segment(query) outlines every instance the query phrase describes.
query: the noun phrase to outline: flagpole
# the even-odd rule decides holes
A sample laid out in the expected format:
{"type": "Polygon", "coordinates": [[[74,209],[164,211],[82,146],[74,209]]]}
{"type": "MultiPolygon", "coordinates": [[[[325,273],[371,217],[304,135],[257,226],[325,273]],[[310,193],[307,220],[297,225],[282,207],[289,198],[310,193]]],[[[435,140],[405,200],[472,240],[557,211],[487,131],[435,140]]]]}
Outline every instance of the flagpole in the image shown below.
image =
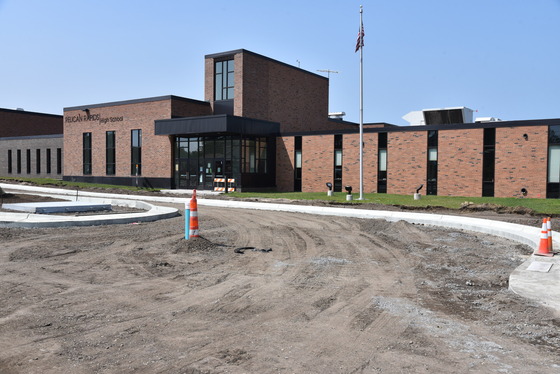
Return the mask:
{"type": "Polygon", "coordinates": [[[362,16],[363,12],[363,8],[360,4],[360,27],[359,31],[360,39],[360,97],[359,130],[360,135],[359,140],[359,163],[360,193],[359,200],[363,200],[363,135],[363,35],[363,21],[362,16]]]}

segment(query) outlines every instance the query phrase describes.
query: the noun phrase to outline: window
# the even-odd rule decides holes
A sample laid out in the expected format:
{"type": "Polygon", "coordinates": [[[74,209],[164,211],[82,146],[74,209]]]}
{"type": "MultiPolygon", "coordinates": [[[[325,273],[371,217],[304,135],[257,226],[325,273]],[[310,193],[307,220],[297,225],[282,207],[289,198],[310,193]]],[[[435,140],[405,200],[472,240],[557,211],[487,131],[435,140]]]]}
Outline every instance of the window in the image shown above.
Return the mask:
{"type": "Polygon", "coordinates": [[[482,196],[493,197],[494,195],[494,186],[495,164],[495,150],[496,128],[484,128],[483,143],[483,164],[482,177],[483,181],[482,192],[482,196]]]}
{"type": "Polygon", "coordinates": [[[36,149],[36,173],[39,174],[41,173],[41,151],[40,149],[36,149]]]}
{"type": "Polygon", "coordinates": [[[294,139],[294,147],[295,155],[294,162],[294,192],[302,192],[302,137],[297,135],[294,139]]]}
{"type": "Polygon", "coordinates": [[[57,148],[57,174],[62,174],[62,150],[61,148],[57,148]]]}
{"type": "Polygon", "coordinates": [[[547,198],[560,198],[560,126],[549,126],[548,143],[548,160],[547,193],[547,198]]]}
{"type": "Polygon", "coordinates": [[[229,100],[234,98],[234,60],[227,60],[215,62],[215,100],[229,100]]]}
{"type": "Polygon", "coordinates": [[[92,148],[91,150],[92,143],[92,135],[89,131],[83,134],[83,159],[82,157],[83,165],[83,175],[92,175],[92,148]]]}
{"type": "Polygon", "coordinates": [[[17,169],[17,173],[20,174],[21,174],[22,170],[22,157],[21,150],[18,149],[17,152],[17,166],[16,164],[17,169]]]}
{"type": "Polygon", "coordinates": [[[8,173],[11,174],[13,172],[12,167],[12,150],[8,150],[8,173]]]}
{"type": "Polygon", "coordinates": [[[27,174],[31,174],[31,151],[32,150],[28,149],[26,151],[26,168],[27,174]]]}
{"type": "Polygon", "coordinates": [[[254,139],[245,139],[242,143],[242,167],[243,173],[266,173],[268,169],[267,162],[267,138],[256,138],[254,139]]]}
{"type": "Polygon", "coordinates": [[[377,176],[378,174],[377,187],[377,193],[387,193],[387,150],[388,140],[387,133],[378,133],[378,169],[377,176]]]}
{"type": "Polygon", "coordinates": [[[46,150],[46,173],[49,174],[51,173],[51,150],[52,149],[48,148],[46,150]]]}
{"type": "Polygon", "coordinates": [[[428,149],[427,172],[427,178],[426,195],[437,195],[437,180],[438,158],[438,131],[434,130],[430,130],[428,133],[428,149]]]}
{"type": "Polygon", "coordinates": [[[343,154],[342,149],[343,135],[334,135],[334,169],[333,192],[342,192],[342,161],[343,154]]]}
{"type": "Polygon", "coordinates": [[[135,130],[131,130],[131,175],[142,175],[142,164],[141,160],[142,146],[142,130],[139,129],[135,130]]]}
{"type": "Polygon", "coordinates": [[[115,131],[107,131],[106,134],[106,175],[115,175],[115,166],[116,164],[115,159],[116,155],[115,150],[115,131]]]}

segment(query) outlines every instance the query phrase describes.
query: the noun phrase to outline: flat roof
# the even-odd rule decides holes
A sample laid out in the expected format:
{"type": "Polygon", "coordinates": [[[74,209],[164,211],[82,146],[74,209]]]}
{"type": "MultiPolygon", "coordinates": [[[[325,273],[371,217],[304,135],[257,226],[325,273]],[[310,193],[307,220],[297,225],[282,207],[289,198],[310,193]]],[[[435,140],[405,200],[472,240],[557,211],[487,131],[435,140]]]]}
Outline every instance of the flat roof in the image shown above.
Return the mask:
{"type": "Polygon", "coordinates": [[[300,71],[323,79],[328,80],[329,78],[301,68],[297,66],[286,63],[254,52],[244,49],[238,49],[234,50],[205,55],[205,60],[210,58],[214,59],[218,58],[227,57],[237,54],[243,53],[248,54],[279,64],[295,69],[300,71]]]}
{"type": "Polygon", "coordinates": [[[16,110],[4,108],[0,108],[0,111],[4,112],[20,114],[35,115],[41,116],[56,117],[62,118],[62,115],[45,113],[27,111],[23,109],[14,109],[16,110]]]}
{"type": "MultiPolygon", "coordinates": [[[[440,130],[451,130],[495,128],[531,126],[560,126],[560,118],[556,119],[547,119],[527,120],[505,121],[480,122],[456,124],[432,125],[402,126],[393,125],[386,127],[373,127],[364,125],[363,133],[396,132],[421,131],[440,130]]],[[[358,133],[359,128],[354,129],[328,130],[309,131],[282,133],[282,136],[295,136],[318,135],[343,134],[349,134],[358,133]]]]}
{"type": "Polygon", "coordinates": [[[87,109],[108,107],[143,103],[150,102],[159,101],[163,101],[178,100],[191,102],[196,103],[208,104],[208,101],[203,101],[192,99],[182,97],[173,95],[168,95],[164,96],[161,96],[145,98],[129,100],[103,103],[86,105],[77,106],[71,107],[65,107],[63,111],[82,110],[87,109]]]}

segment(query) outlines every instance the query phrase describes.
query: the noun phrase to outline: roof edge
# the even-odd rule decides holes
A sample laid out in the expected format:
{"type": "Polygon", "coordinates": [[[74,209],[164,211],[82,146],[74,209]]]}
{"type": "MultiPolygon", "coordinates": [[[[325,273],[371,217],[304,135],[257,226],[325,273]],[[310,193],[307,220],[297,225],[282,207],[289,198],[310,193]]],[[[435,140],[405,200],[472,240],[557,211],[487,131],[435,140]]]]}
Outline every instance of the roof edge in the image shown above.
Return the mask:
{"type": "Polygon", "coordinates": [[[178,100],[191,102],[196,103],[206,104],[210,105],[208,101],[204,101],[193,99],[191,99],[173,95],[166,95],[164,96],[159,96],[146,98],[127,100],[86,105],[70,107],[65,107],[64,111],[80,110],[106,107],[126,105],[144,103],[149,102],[178,100]]]}

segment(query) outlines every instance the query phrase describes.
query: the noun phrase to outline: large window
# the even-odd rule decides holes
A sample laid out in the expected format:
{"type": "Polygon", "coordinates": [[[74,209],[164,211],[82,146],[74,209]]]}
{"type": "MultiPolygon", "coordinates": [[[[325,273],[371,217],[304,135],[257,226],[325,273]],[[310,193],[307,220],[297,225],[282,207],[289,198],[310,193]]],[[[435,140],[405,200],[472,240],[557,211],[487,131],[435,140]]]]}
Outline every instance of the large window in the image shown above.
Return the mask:
{"type": "Polygon", "coordinates": [[[18,149],[17,152],[17,158],[16,169],[18,174],[21,174],[22,170],[22,153],[20,149],[18,149]]]}
{"type": "Polygon", "coordinates": [[[377,193],[387,193],[387,143],[388,145],[387,133],[378,133],[378,170],[377,193]]]}
{"type": "Polygon", "coordinates": [[[57,174],[62,174],[62,150],[61,148],[57,148],[57,174]]]}
{"type": "Polygon", "coordinates": [[[46,172],[47,174],[51,174],[51,150],[52,149],[48,148],[46,150],[46,172]]]}
{"type": "Polygon", "coordinates": [[[427,180],[426,195],[437,195],[437,180],[438,158],[438,131],[434,130],[430,130],[428,133],[428,149],[427,172],[427,180]]]}
{"type": "Polygon", "coordinates": [[[334,169],[333,192],[342,192],[342,165],[343,159],[342,161],[343,151],[343,135],[334,135],[334,169]]]}
{"type": "Polygon", "coordinates": [[[547,196],[549,198],[560,198],[560,126],[549,126],[548,147],[548,163],[547,196]]]}
{"type": "Polygon", "coordinates": [[[41,151],[40,149],[36,149],[36,173],[39,174],[41,173],[41,151]]]}
{"type": "Polygon", "coordinates": [[[92,135],[89,131],[83,134],[83,175],[92,175],[92,135]]]}
{"type": "Polygon", "coordinates": [[[234,98],[234,60],[226,60],[224,61],[219,61],[215,62],[215,100],[229,100],[234,98]]]}
{"type": "Polygon", "coordinates": [[[142,151],[142,130],[138,129],[139,130],[131,130],[131,175],[142,175],[142,161],[141,157],[142,151]]]}
{"type": "Polygon", "coordinates": [[[27,174],[31,174],[31,151],[32,150],[28,149],[26,151],[26,168],[27,174]]]}
{"type": "Polygon", "coordinates": [[[482,192],[482,196],[490,197],[494,196],[494,184],[495,172],[495,154],[496,132],[496,128],[484,128],[483,143],[484,148],[483,153],[483,164],[482,177],[483,181],[482,192]]]}
{"type": "Polygon", "coordinates": [[[12,150],[8,150],[8,173],[11,174],[12,172],[12,150]]]}
{"type": "Polygon", "coordinates": [[[116,158],[115,145],[115,131],[107,131],[106,134],[106,175],[115,175],[115,167],[116,163],[115,158],[116,158]]]}
{"type": "Polygon", "coordinates": [[[295,155],[294,176],[294,192],[301,192],[302,190],[302,136],[296,136],[294,140],[295,140],[294,151],[295,149],[295,155]]]}
{"type": "Polygon", "coordinates": [[[267,173],[267,138],[256,138],[254,139],[244,139],[242,143],[242,173],[267,173]]]}

